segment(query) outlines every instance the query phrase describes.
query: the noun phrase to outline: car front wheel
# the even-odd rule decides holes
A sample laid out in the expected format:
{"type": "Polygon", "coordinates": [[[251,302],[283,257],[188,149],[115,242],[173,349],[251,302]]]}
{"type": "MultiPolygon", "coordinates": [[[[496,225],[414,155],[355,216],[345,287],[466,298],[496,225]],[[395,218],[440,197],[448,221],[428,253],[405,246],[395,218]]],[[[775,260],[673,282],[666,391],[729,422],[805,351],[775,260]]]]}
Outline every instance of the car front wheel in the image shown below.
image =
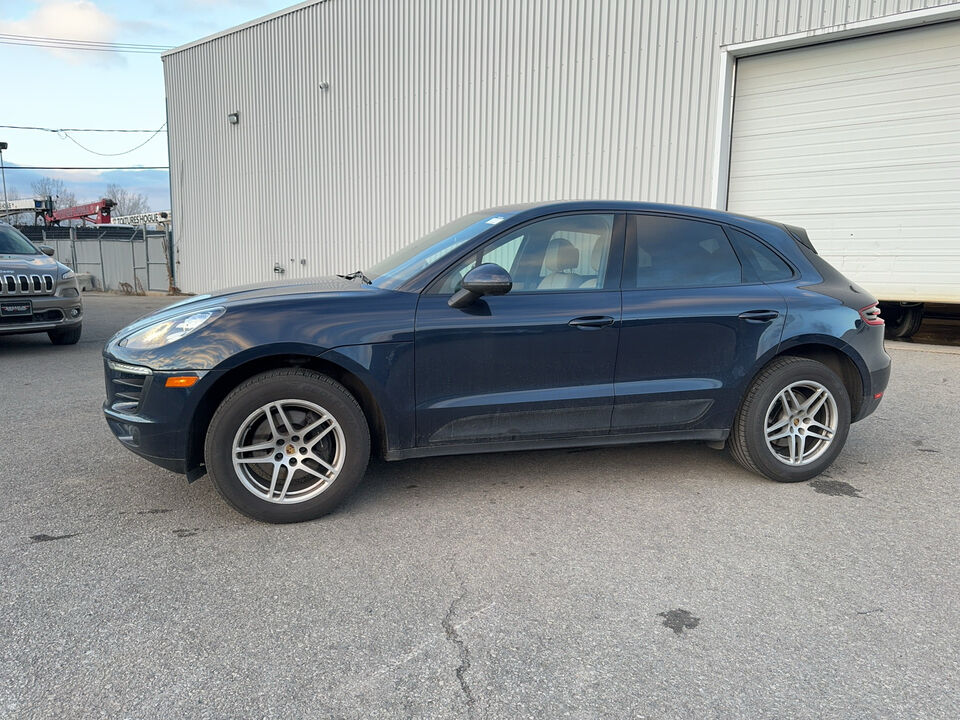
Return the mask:
{"type": "Polygon", "coordinates": [[[850,423],[850,400],[844,384],[832,370],[823,364],[806,358],[786,356],[776,359],[760,372],[749,388],[738,411],[730,437],[730,447],[733,457],[746,468],[779,482],[797,482],[807,480],[821,473],[830,466],[841,451],[848,435],[850,423]]]}
{"type": "Polygon", "coordinates": [[[267,372],[249,379],[232,391],[219,406],[210,423],[205,442],[205,461],[215,486],[222,496],[239,511],[258,520],[275,523],[296,522],[313,519],[332,511],[358,484],[367,466],[370,450],[369,429],[363,412],[351,394],[341,385],[327,376],[306,369],[288,368],[267,372]]]}

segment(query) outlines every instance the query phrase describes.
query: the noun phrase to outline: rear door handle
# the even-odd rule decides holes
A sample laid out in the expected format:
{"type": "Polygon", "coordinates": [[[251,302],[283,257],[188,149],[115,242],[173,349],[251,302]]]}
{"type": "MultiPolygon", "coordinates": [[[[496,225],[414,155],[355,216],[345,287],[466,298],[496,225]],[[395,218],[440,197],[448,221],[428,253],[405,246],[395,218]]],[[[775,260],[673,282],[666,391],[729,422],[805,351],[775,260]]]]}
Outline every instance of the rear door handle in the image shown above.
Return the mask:
{"type": "Polygon", "coordinates": [[[614,318],[609,316],[585,316],[570,320],[568,324],[573,327],[588,329],[595,329],[608,326],[614,324],[614,318]]]}
{"type": "Polygon", "coordinates": [[[739,314],[738,318],[751,322],[769,322],[779,317],[779,312],[774,310],[754,310],[752,311],[747,311],[739,314]]]}

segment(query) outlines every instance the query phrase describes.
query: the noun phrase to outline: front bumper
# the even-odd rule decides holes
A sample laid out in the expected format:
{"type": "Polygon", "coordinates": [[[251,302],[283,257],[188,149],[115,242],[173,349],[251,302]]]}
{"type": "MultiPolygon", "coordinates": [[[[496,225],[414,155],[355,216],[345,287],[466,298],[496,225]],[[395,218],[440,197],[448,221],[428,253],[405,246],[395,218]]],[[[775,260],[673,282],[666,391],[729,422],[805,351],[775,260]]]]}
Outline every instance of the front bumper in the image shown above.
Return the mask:
{"type": "Polygon", "coordinates": [[[82,301],[79,294],[75,297],[64,297],[56,295],[0,296],[0,300],[5,303],[28,302],[32,305],[32,315],[0,317],[0,335],[46,332],[72,327],[82,322],[82,301]]]}
{"type": "Polygon", "coordinates": [[[103,412],[108,425],[118,441],[131,451],[157,465],[177,473],[187,473],[191,468],[187,467],[191,423],[199,400],[211,380],[205,371],[156,372],[149,369],[132,366],[105,357],[104,366],[106,389],[106,399],[103,405],[103,412]],[[167,388],[164,383],[169,376],[196,375],[200,380],[190,388],[167,388]]]}

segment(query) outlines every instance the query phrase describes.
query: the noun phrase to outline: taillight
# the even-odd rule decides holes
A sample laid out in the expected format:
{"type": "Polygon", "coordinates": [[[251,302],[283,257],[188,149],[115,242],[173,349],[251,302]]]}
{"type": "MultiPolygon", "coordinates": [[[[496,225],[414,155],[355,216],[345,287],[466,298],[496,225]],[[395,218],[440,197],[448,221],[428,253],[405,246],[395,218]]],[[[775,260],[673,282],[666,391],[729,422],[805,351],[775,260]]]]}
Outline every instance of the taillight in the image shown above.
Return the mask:
{"type": "Polygon", "coordinates": [[[859,310],[859,313],[862,319],[869,325],[884,325],[884,321],[881,316],[881,312],[878,304],[875,303],[859,310]]]}

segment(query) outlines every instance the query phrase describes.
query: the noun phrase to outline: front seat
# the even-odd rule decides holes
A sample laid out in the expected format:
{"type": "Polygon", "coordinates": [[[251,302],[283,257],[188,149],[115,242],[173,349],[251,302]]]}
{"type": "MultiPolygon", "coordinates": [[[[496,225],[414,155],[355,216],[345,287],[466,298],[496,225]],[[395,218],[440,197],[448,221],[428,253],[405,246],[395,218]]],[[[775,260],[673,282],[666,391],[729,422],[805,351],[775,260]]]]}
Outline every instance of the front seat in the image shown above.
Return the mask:
{"type": "Polygon", "coordinates": [[[581,288],[598,288],[599,276],[606,251],[609,245],[609,237],[602,235],[597,238],[592,249],[590,264],[592,269],[596,275],[589,278],[580,285],[581,288]]]}
{"type": "Polygon", "coordinates": [[[544,266],[548,273],[539,283],[538,289],[567,289],[578,288],[584,279],[580,274],[568,272],[579,266],[580,252],[569,240],[562,238],[554,238],[549,241],[544,260],[544,266]]]}

